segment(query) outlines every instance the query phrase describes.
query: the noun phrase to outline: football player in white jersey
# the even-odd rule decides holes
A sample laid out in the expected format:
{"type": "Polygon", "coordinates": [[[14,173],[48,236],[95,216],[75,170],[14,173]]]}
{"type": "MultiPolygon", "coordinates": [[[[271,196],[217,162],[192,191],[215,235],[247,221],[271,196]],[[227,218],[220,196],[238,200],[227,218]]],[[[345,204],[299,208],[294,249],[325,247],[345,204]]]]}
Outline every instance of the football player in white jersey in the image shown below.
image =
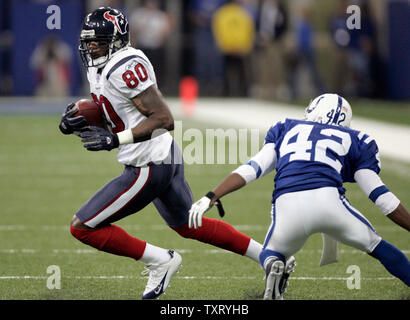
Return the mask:
{"type": "Polygon", "coordinates": [[[142,299],[151,299],[159,297],[166,289],[172,277],[181,265],[181,256],[176,252],[157,247],[144,241],[131,236],[121,228],[111,223],[139,211],[152,202],[169,227],[183,237],[198,240],[248,257],[257,262],[263,246],[249,237],[239,232],[227,223],[214,219],[203,219],[203,228],[195,230],[188,227],[189,211],[193,202],[191,190],[185,178],[182,154],[168,131],[173,130],[174,121],[170,111],[157,86],[153,67],[145,54],[129,45],[129,30],[127,20],[120,11],[107,7],[101,7],[86,16],[82,27],[79,49],[90,85],[91,96],[102,110],[111,130],[97,127],[88,127],[83,116],[74,116],[78,109],[74,104],[69,105],[63,115],[59,127],[64,134],[79,133],[85,148],[91,151],[118,149],[118,161],[126,166],[123,173],[106,184],[75,214],[71,222],[70,229],[73,236],[86,244],[109,253],[133,258],[146,264],[149,277],[142,299]]]}
{"type": "Polygon", "coordinates": [[[378,259],[391,274],[410,286],[410,264],[405,254],[397,248],[381,238],[366,218],[352,206],[345,196],[344,182],[356,182],[364,192],[388,218],[410,232],[410,215],[400,201],[384,184],[378,175],[380,171],[380,161],[376,142],[363,132],[350,129],[352,113],[349,103],[337,94],[323,94],[312,101],[306,111],[306,120],[287,119],[270,128],[266,135],[264,147],[247,163],[237,168],[218,186],[213,190],[213,197],[203,197],[193,205],[190,211],[190,227],[200,228],[203,214],[221,197],[244,186],[276,169],[271,215],[272,221],[266,236],[260,262],[266,273],[264,300],[281,299],[280,283],[285,265],[285,259],[299,251],[310,235],[321,232],[330,247],[329,259],[335,260],[338,241],[361,250],[378,259]]]}

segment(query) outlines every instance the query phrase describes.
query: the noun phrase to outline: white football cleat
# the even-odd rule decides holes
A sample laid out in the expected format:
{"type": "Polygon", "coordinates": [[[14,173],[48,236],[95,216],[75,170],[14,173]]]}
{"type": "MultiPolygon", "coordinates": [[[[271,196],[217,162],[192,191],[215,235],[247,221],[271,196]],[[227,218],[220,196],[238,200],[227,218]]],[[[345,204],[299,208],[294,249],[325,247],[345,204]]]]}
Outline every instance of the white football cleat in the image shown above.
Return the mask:
{"type": "Polygon", "coordinates": [[[285,269],[282,277],[279,284],[279,290],[283,300],[283,295],[286,291],[286,289],[288,285],[288,280],[291,272],[293,272],[296,265],[296,261],[293,255],[286,261],[285,269]]]}
{"type": "Polygon", "coordinates": [[[263,300],[282,300],[283,297],[280,291],[280,283],[285,269],[285,265],[280,259],[274,258],[267,264],[266,271],[266,278],[265,289],[263,297],[263,300]]]}
{"type": "Polygon", "coordinates": [[[182,263],[182,259],[180,255],[172,250],[167,251],[171,257],[170,261],[163,264],[157,264],[147,265],[145,270],[141,273],[144,275],[149,273],[149,277],[144,293],[143,291],[142,299],[155,299],[164,293],[170,282],[173,276],[178,270],[182,263]]]}

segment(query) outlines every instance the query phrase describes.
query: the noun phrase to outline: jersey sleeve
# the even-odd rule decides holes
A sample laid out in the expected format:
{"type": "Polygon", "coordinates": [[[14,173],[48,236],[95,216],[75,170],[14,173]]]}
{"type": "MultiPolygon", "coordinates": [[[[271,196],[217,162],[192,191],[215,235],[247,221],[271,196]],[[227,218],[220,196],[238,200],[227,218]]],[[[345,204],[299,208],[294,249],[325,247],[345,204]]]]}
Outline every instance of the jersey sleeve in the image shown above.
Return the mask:
{"type": "Polygon", "coordinates": [[[276,144],[278,139],[279,138],[284,126],[284,124],[283,122],[279,122],[277,123],[269,129],[265,137],[265,144],[272,143],[276,144]]]}
{"type": "Polygon", "coordinates": [[[262,149],[245,164],[242,165],[232,172],[239,174],[244,179],[247,184],[273,171],[276,166],[277,161],[277,157],[274,144],[268,143],[263,146],[262,149]]]}
{"type": "Polygon", "coordinates": [[[142,57],[135,56],[131,56],[131,58],[127,57],[123,61],[119,61],[107,74],[107,79],[111,85],[117,89],[120,93],[130,99],[134,98],[149,87],[156,84],[155,75],[151,63],[142,57]]]}
{"type": "Polygon", "coordinates": [[[270,128],[267,133],[265,139],[265,143],[261,150],[255,155],[246,163],[242,165],[236,169],[232,172],[240,175],[244,179],[247,184],[269,173],[275,169],[277,162],[277,154],[275,149],[278,138],[283,125],[283,123],[279,122],[270,128]]]}
{"type": "Polygon", "coordinates": [[[378,174],[381,169],[379,153],[378,147],[374,139],[366,134],[360,132],[358,136],[359,138],[358,146],[357,150],[358,150],[357,158],[355,162],[354,171],[355,172],[362,169],[368,169],[373,171],[378,174]]]}
{"type": "Polygon", "coordinates": [[[386,187],[377,173],[372,170],[368,169],[361,169],[356,171],[354,177],[355,180],[361,189],[376,206],[381,210],[383,214],[387,215],[394,211],[398,207],[400,200],[386,187]]]}

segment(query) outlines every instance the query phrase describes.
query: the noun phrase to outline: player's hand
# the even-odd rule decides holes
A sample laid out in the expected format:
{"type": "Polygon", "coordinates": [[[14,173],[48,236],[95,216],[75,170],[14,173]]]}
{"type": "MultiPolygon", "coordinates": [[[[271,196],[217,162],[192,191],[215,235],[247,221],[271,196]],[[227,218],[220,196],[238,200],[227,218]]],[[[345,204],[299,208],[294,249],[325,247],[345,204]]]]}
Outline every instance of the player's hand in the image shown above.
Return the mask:
{"type": "Polygon", "coordinates": [[[189,212],[189,228],[190,228],[194,227],[195,229],[202,226],[202,215],[212,207],[210,198],[206,196],[205,196],[193,204],[189,212]]]}
{"type": "Polygon", "coordinates": [[[84,144],[83,146],[90,151],[94,151],[107,150],[109,151],[119,146],[119,140],[117,134],[114,134],[102,128],[94,126],[90,126],[85,128],[80,134],[81,140],[84,144]]]}
{"type": "Polygon", "coordinates": [[[77,106],[73,103],[71,103],[71,104],[67,106],[62,116],[59,126],[60,131],[64,134],[71,134],[75,132],[76,131],[80,131],[83,127],[87,126],[87,122],[83,116],[71,117],[79,110],[77,106]]]}

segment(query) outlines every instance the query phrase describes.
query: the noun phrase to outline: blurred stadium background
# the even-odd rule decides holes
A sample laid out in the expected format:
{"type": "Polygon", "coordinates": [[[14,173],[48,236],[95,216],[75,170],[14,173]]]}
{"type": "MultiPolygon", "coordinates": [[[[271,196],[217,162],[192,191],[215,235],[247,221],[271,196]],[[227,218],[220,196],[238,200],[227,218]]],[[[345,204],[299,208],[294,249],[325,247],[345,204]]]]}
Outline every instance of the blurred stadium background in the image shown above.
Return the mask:
{"type": "Polygon", "coordinates": [[[409,2],[405,0],[380,0],[376,1],[318,0],[234,0],[151,0],[84,1],[76,0],[53,1],[41,0],[1,0],[0,6],[0,92],[2,96],[73,96],[89,95],[83,69],[77,52],[79,32],[83,18],[87,13],[100,6],[107,5],[121,9],[129,18],[132,45],[146,51],[156,69],[160,88],[167,95],[178,96],[180,80],[187,76],[194,76],[199,84],[200,96],[235,96],[287,101],[295,101],[314,96],[323,91],[337,92],[347,97],[362,97],[395,100],[405,100],[410,98],[410,65],[409,2]],[[361,28],[349,30],[346,25],[348,5],[359,5],[361,12],[361,28]],[[61,23],[58,29],[48,29],[47,20],[54,12],[46,9],[52,5],[58,5],[61,10],[61,23]],[[246,17],[220,8],[227,3],[234,3],[246,12],[246,17]],[[219,22],[212,21],[216,15],[219,22]]]}
{"type": "MultiPolygon", "coordinates": [[[[88,82],[77,51],[79,34],[83,17],[98,6],[110,6],[121,9],[129,18],[132,45],[145,51],[155,68],[159,85],[175,115],[176,120],[183,120],[184,129],[195,128],[202,130],[215,127],[260,128],[261,139],[269,125],[286,116],[303,117],[303,107],[315,96],[326,91],[339,93],[352,103],[354,117],[353,124],[375,137],[381,147],[383,169],[382,178],[409,208],[410,131],[410,2],[406,0],[349,1],[345,0],[160,0],[156,1],[0,0],[0,201],[2,205],[0,234],[0,299],[136,299],[146,283],[139,275],[140,265],[92,250],[72,239],[67,227],[72,215],[101,185],[122,171],[113,153],[86,153],[76,139],[62,136],[57,129],[59,118],[67,103],[89,96],[88,82]],[[48,290],[46,268],[55,264],[63,269],[62,290],[48,290]],[[361,14],[361,28],[350,30],[346,26],[348,5],[359,5],[361,14]],[[192,102],[197,92],[199,98],[194,109],[187,113],[180,101],[192,102]],[[52,18],[54,11],[46,11],[54,4],[61,10],[61,24],[52,18]],[[62,28],[49,30],[47,22],[62,28]]],[[[219,255],[221,251],[178,237],[165,225],[150,205],[142,214],[120,222],[130,233],[155,244],[180,250],[184,257],[184,267],[165,299],[259,299],[263,289],[263,274],[257,265],[230,254],[219,255]]],[[[342,246],[340,263],[319,269],[321,237],[314,237],[297,256],[299,264],[286,299],[408,299],[408,288],[385,272],[382,266],[356,250],[342,246]],[[363,278],[361,291],[346,289],[346,267],[350,265],[360,265],[363,278]]],[[[225,220],[262,243],[269,221],[269,208],[272,180],[268,178],[251,185],[246,192],[228,196],[224,203],[228,212],[225,220]]],[[[363,212],[385,238],[409,254],[408,234],[381,215],[356,186],[348,187],[349,199],[363,212]]],[[[185,166],[196,199],[221,180],[235,165],[193,165],[185,166]]]]}

